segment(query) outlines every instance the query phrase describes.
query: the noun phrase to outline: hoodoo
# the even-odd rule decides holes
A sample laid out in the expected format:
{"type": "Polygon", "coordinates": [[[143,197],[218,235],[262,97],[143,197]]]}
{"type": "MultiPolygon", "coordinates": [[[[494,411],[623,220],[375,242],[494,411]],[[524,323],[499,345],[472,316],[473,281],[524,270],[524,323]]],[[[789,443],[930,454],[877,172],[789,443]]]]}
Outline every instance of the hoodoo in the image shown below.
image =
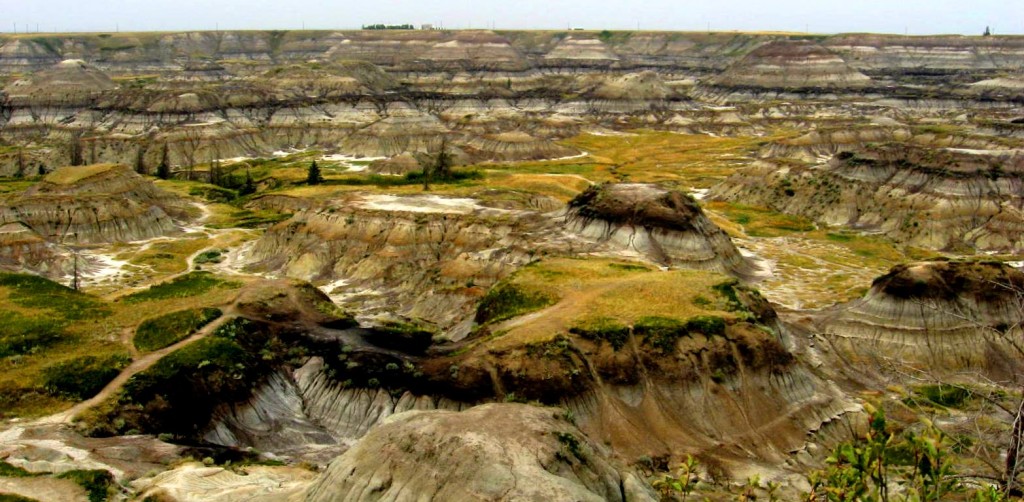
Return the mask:
{"type": "Polygon", "coordinates": [[[971,369],[984,369],[994,378],[1016,378],[1022,367],[1019,355],[1021,324],[1024,319],[1024,273],[999,262],[931,261],[899,265],[875,280],[871,288],[863,298],[839,307],[823,321],[824,335],[840,350],[865,360],[872,360],[886,367],[907,364],[922,367],[937,375],[949,375],[971,369]]]}

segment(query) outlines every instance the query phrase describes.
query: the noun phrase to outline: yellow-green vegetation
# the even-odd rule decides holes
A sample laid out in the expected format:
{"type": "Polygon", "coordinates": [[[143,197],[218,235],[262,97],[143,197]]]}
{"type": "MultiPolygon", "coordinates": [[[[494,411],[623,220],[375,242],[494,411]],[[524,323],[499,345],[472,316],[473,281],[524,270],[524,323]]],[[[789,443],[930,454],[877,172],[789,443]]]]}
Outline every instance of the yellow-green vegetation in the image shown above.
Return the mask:
{"type": "Polygon", "coordinates": [[[118,164],[92,164],[94,165],[61,167],[46,175],[43,179],[47,182],[63,185],[70,185],[92,176],[106,172],[118,166],[118,164]]]}
{"type": "Polygon", "coordinates": [[[124,362],[124,349],[114,340],[104,336],[112,310],[100,300],[36,276],[1,273],[0,278],[0,325],[5,326],[0,332],[0,411],[3,415],[36,415],[51,411],[66,399],[88,393],[98,385],[102,387],[110,372],[98,366],[118,366],[124,362]],[[68,370],[82,369],[82,382],[72,382],[67,379],[68,370]],[[94,356],[94,360],[79,360],[84,355],[94,356]]]}
{"type": "Polygon", "coordinates": [[[169,346],[187,337],[222,315],[221,309],[209,308],[191,309],[168,313],[146,320],[137,328],[133,343],[137,349],[143,352],[148,352],[169,346]]]}
{"type": "Polygon", "coordinates": [[[221,279],[209,272],[200,272],[186,274],[163,283],[152,286],[146,289],[126,296],[122,298],[123,303],[132,304],[169,299],[194,297],[206,293],[215,288],[234,289],[240,287],[241,283],[233,281],[228,281],[221,279]]]}
{"type": "MultiPolygon", "coordinates": [[[[619,334],[623,327],[640,325],[651,338],[652,344],[657,345],[656,338],[662,334],[659,330],[672,320],[684,331],[706,328],[688,322],[717,324],[716,318],[723,323],[747,315],[737,311],[734,291],[728,277],[712,272],[688,270],[659,271],[637,264],[613,260],[557,258],[537,262],[520,270],[498,288],[518,293],[494,293],[497,298],[507,297],[517,301],[506,302],[516,307],[527,304],[535,309],[542,303],[519,301],[523,298],[532,299],[543,298],[552,303],[542,316],[513,317],[495,327],[508,332],[488,345],[494,347],[547,340],[558,334],[572,330],[582,336],[603,339],[616,346],[623,343],[619,334]]],[[[508,312],[518,312],[515,307],[508,312]]]]}

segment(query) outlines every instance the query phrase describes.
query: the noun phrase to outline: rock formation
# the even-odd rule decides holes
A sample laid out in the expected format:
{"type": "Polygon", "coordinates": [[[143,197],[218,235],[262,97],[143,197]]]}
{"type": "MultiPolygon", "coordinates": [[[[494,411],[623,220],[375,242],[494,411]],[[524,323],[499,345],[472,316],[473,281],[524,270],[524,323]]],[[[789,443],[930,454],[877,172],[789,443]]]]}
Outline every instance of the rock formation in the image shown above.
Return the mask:
{"type": "Polygon", "coordinates": [[[1024,202],[1024,156],[1018,150],[980,150],[956,148],[934,149],[894,143],[841,152],[823,166],[777,165],[770,162],[756,163],[715,187],[711,196],[726,200],[740,200],[791,214],[802,215],[827,224],[879,231],[901,242],[934,249],[959,249],[967,246],[984,250],[1018,251],[1024,248],[1024,220],[1022,210],[1024,202]]]}
{"type": "Polygon", "coordinates": [[[135,241],[168,234],[178,230],[171,215],[183,215],[183,207],[175,198],[123,165],[100,164],[88,166],[61,168],[46,176],[41,182],[24,193],[7,199],[5,208],[0,209],[0,223],[20,223],[51,242],[84,244],[135,241]]]}
{"type": "Polygon", "coordinates": [[[619,470],[612,464],[603,448],[592,442],[570,422],[563,419],[561,410],[516,404],[490,404],[459,412],[433,411],[411,411],[394,416],[368,434],[360,443],[340,457],[311,485],[305,495],[307,501],[362,500],[403,500],[407,494],[439,500],[519,500],[654,501],[654,495],[646,490],[633,474],[619,470]]]}
{"type": "Polygon", "coordinates": [[[692,197],[681,192],[664,189],[656,185],[620,183],[600,185],[589,188],[569,203],[567,221],[572,229],[600,242],[609,242],[616,248],[652,259],[664,265],[709,270],[739,275],[748,275],[753,269],[742,256],[725,233],[708,219],[692,197]]]}
{"type": "Polygon", "coordinates": [[[807,89],[850,88],[862,87],[870,83],[870,78],[848,66],[844,60],[824,47],[809,41],[778,41],[769,43],[756,49],[728,69],[714,80],[715,84],[721,86],[748,87],[776,89],[807,89]]]}
{"type": "Polygon", "coordinates": [[[983,371],[993,379],[1017,379],[1021,369],[1021,324],[1024,320],[1024,273],[999,262],[931,261],[896,266],[887,274],[876,279],[867,294],[861,299],[838,307],[820,322],[823,334],[836,349],[856,361],[869,361],[885,368],[907,365],[924,368],[933,375],[948,377],[966,371],[983,371]]]}

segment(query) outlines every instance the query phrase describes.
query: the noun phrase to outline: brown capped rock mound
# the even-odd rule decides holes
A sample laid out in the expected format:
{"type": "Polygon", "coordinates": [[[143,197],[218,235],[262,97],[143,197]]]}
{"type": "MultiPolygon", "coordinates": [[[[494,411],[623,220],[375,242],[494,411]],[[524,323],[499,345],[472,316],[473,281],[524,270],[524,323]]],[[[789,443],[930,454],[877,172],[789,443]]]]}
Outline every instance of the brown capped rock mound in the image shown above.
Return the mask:
{"type": "Polygon", "coordinates": [[[615,469],[602,447],[592,442],[570,422],[564,419],[562,410],[517,404],[488,404],[461,412],[439,411],[411,411],[393,416],[372,431],[350,450],[335,460],[305,494],[306,501],[403,501],[413,493],[419,500],[565,500],[588,501],[655,501],[653,495],[635,475],[615,469]]]}
{"type": "Polygon", "coordinates": [[[712,82],[719,86],[793,89],[806,88],[849,88],[862,87],[870,83],[870,78],[848,66],[842,58],[821,46],[809,41],[775,41],[757,48],[741,60],[731,66],[712,82]]]}
{"type": "Polygon", "coordinates": [[[619,250],[650,258],[665,265],[716,271],[736,275],[750,275],[754,270],[733,244],[728,235],[708,219],[695,200],[683,192],[666,189],[654,184],[621,183],[597,185],[587,189],[569,203],[567,221],[572,229],[600,242],[614,243],[619,250]]]}
{"type": "Polygon", "coordinates": [[[1015,378],[1021,370],[1019,342],[1024,311],[1024,273],[1000,262],[931,261],[899,265],[874,281],[871,289],[862,299],[840,306],[823,324],[824,334],[839,351],[853,355],[859,360],[873,360],[883,365],[904,364],[928,367],[932,372],[949,373],[971,369],[982,369],[997,378],[1015,378]]]}
{"type": "Polygon", "coordinates": [[[95,67],[80,60],[65,60],[50,68],[38,71],[25,78],[17,80],[4,89],[14,104],[47,104],[84,105],[93,97],[105,91],[113,89],[117,86],[107,74],[95,67]]]}
{"type": "Polygon", "coordinates": [[[40,183],[23,193],[5,201],[5,207],[0,208],[0,223],[20,222],[44,238],[52,241],[81,244],[134,241],[168,234],[178,230],[170,215],[184,216],[182,202],[160,189],[127,166],[111,164],[92,165],[60,168],[46,176],[40,183]]]}

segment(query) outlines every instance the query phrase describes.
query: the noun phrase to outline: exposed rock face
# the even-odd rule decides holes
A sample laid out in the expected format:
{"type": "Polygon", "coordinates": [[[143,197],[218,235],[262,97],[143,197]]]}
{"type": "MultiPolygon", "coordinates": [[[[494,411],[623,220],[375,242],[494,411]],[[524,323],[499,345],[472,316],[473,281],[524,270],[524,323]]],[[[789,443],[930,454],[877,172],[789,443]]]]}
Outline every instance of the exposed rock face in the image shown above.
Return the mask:
{"type": "Polygon", "coordinates": [[[611,242],[622,248],[653,259],[665,265],[716,271],[736,275],[747,275],[753,270],[724,232],[710,221],[692,198],[682,192],[668,190],[652,184],[623,184],[594,185],[570,202],[567,221],[574,230],[599,241],[611,242]]]}
{"type": "Polygon", "coordinates": [[[726,86],[786,89],[815,88],[848,88],[862,87],[871,82],[869,77],[849,67],[843,59],[822,46],[806,41],[779,41],[769,43],[753,51],[732,66],[714,80],[717,85],[726,86]]]}
{"type": "Polygon", "coordinates": [[[960,249],[967,246],[979,249],[1012,251],[1024,249],[1024,155],[1015,150],[931,149],[902,144],[890,144],[837,154],[827,165],[807,167],[761,162],[735,175],[713,189],[713,197],[728,200],[740,200],[787,213],[802,215],[827,224],[877,230],[901,242],[934,249],[960,249]]]}
{"type": "Polygon", "coordinates": [[[560,418],[561,410],[514,404],[488,404],[461,412],[417,411],[396,415],[371,432],[357,445],[336,460],[306,492],[305,499],[311,501],[405,500],[411,494],[418,498],[438,500],[527,500],[645,501],[655,499],[632,474],[617,470],[608,460],[602,448],[592,442],[572,424],[560,418]]]}
{"type": "Polygon", "coordinates": [[[1001,36],[984,37],[942,36],[904,37],[894,35],[861,34],[832,36],[823,44],[833,51],[842,54],[849,61],[853,61],[858,69],[878,71],[902,69],[924,69],[946,71],[986,68],[1020,68],[1020,58],[1024,56],[1024,43],[1019,37],[1001,36]]]}
{"type": "MultiPolygon", "coordinates": [[[[462,322],[470,322],[476,300],[494,283],[530,260],[530,256],[545,249],[543,234],[554,234],[555,222],[537,213],[486,208],[469,199],[456,199],[432,196],[412,197],[368,196],[345,203],[298,213],[292,218],[269,229],[253,248],[251,257],[258,269],[279,271],[285,275],[311,280],[333,281],[343,277],[346,291],[368,290],[387,297],[389,306],[402,305],[396,314],[427,320],[445,329],[462,322]]],[[[456,330],[463,334],[469,329],[468,323],[456,330]]],[[[354,298],[364,309],[366,298],[354,298]]]]}
{"type": "Polygon", "coordinates": [[[0,223],[19,222],[49,241],[83,244],[140,240],[174,232],[178,229],[168,212],[180,214],[181,208],[175,198],[164,192],[126,166],[102,164],[89,166],[62,168],[48,175],[37,185],[20,195],[7,199],[5,207],[0,208],[0,223]]]}
{"type": "Polygon", "coordinates": [[[117,86],[106,73],[81,60],[65,60],[50,68],[35,73],[26,78],[17,80],[4,89],[15,105],[62,105],[66,106],[85,105],[103,92],[113,89],[117,86]]]}
{"type": "Polygon", "coordinates": [[[516,131],[469,139],[464,148],[474,161],[517,161],[555,159],[574,156],[580,153],[571,148],[558,145],[549,140],[538,139],[524,132],[516,131]]]}
{"type": "Polygon", "coordinates": [[[226,502],[245,500],[256,502],[284,502],[299,495],[315,477],[314,473],[297,467],[276,467],[258,466],[246,467],[244,471],[238,472],[222,467],[209,467],[198,463],[192,462],[161,473],[155,476],[136,480],[131,485],[141,498],[151,498],[155,500],[172,500],[178,502],[203,502],[207,501],[226,502]]]}
{"type": "Polygon", "coordinates": [[[1021,369],[1020,352],[1021,323],[1024,319],[1024,273],[999,262],[959,262],[937,261],[914,263],[896,266],[887,274],[878,278],[864,298],[842,306],[822,321],[822,331],[837,349],[860,360],[870,360],[884,366],[899,365],[923,366],[937,375],[950,375],[967,370],[982,370],[998,380],[1019,378],[1021,369]]]}
{"type": "Polygon", "coordinates": [[[12,271],[22,271],[29,270],[48,276],[62,274],[69,261],[57,246],[42,237],[27,226],[19,222],[11,222],[0,225],[0,268],[12,271]]]}

